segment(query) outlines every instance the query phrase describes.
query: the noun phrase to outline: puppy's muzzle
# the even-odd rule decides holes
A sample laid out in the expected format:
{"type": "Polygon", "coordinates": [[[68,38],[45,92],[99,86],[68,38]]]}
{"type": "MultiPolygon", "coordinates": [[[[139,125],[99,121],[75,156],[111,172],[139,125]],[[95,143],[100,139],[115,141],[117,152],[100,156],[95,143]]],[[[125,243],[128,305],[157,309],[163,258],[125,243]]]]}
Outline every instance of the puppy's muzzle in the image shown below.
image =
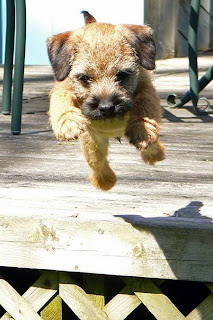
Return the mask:
{"type": "Polygon", "coordinates": [[[126,114],[129,110],[131,107],[131,100],[129,99],[119,99],[121,98],[113,99],[99,99],[94,97],[86,100],[82,107],[82,112],[90,119],[98,119],[113,118],[117,116],[122,116],[126,114]]]}

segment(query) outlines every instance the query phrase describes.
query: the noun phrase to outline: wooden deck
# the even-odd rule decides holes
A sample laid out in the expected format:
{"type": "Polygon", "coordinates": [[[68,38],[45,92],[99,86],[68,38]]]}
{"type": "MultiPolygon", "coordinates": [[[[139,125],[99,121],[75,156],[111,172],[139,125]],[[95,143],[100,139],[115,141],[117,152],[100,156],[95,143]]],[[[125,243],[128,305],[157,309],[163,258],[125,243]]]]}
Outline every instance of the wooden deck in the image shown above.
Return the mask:
{"type": "MultiPolygon", "coordinates": [[[[21,136],[12,136],[10,132],[10,116],[0,115],[0,266],[65,271],[153,278],[204,281],[213,282],[213,187],[213,115],[197,116],[190,105],[185,109],[169,109],[165,104],[166,95],[173,92],[184,93],[188,88],[187,59],[172,59],[159,61],[154,80],[162,100],[164,111],[161,127],[161,139],[166,147],[166,160],[152,167],[143,163],[138,152],[123,139],[121,144],[112,139],[109,156],[110,162],[118,177],[118,182],[111,191],[105,192],[94,189],[88,179],[88,169],[80,149],[78,142],[67,143],[57,141],[50,129],[46,112],[48,108],[48,92],[52,85],[52,75],[49,67],[26,67],[22,132],[21,136]]],[[[200,62],[201,75],[212,63],[212,57],[201,57],[200,62]]],[[[213,102],[213,84],[210,84],[203,93],[213,102]]]]}

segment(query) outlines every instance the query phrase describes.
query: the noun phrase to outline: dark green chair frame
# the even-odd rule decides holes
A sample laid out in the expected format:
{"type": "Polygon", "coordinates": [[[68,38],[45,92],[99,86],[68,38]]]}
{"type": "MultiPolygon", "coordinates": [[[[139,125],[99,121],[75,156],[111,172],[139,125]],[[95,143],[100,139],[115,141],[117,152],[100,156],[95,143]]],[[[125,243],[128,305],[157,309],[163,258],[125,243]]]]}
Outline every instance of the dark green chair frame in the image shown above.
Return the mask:
{"type": "Polygon", "coordinates": [[[11,130],[14,135],[20,134],[21,130],[22,104],[23,91],[24,69],[25,53],[26,31],[26,5],[25,0],[7,0],[7,16],[6,39],[5,55],[4,74],[3,85],[2,108],[2,114],[12,114],[11,121],[11,130]],[[13,66],[14,46],[14,42],[15,44],[14,76],[13,80],[13,66]],[[13,82],[13,99],[11,99],[12,84],[13,82]],[[11,110],[11,103],[12,105],[12,113],[11,110]]]}
{"type": "Polygon", "coordinates": [[[198,75],[197,52],[197,39],[198,25],[200,4],[200,0],[191,0],[191,5],[189,26],[188,33],[188,46],[189,68],[190,90],[185,93],[182,98],[177,99],[177,94],[172,94],[168,95],[167,100],[167,104],[172,108],[182,107],[186,103],[192,100],[193,105],[196,111],[196,112],[204,114],[209,113],[213,113],[210,109],[210,105],[207,99],[203,97],[199,99],[205,100],[206,104],[206,107],[201,109],[198,105],[199,96],[199,92],[204,89],[209,82],[213,79],[213,65],[209,68],[207,72],[198,80],[198,75]]]}

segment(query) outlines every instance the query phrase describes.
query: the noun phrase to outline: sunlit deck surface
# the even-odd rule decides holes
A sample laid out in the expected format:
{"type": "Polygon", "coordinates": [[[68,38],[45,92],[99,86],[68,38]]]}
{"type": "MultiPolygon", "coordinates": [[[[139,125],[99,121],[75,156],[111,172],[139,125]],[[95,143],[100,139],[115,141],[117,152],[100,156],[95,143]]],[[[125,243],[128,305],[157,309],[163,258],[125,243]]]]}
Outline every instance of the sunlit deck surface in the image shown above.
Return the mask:
{"type": "MultiPolygon", "coordinates": [[[[213,233],[213,115],[198,115],[194,112],[191,102],[183,109],[172,109],[166,106],[165,97],[170,93],[183,94],[188,88],[187,58],[157,61],[157,69],[153,77],[161,99],[161,104],[164,110],[161,126],[161,140],[166,148],[166,159],[152,167],[143,163],[137,150],[123,139],[121,144],[112,138],[109,153],[109,160],[119,180],[113,189],[107,192],[97,190],[91,186],[88,177],[89,170],[80,149],[79,141],[69,142],[57,141],[50,128],[47,115],[48,105],[48,93],[54,81],[50,67],[35,66],[26,68],[22,125],[22,134],[14,137],[10,131],[10,116],[0,115],[0,242],[1,266],[10,266],[125,275],[205,281],[213,281],[212,269],[213,261],[212,245],[213,233]],[[67,262],[60,262],[62,247],[67,257],[67,262]],[[49,257],[40,259],[46,252],[49,257]],[[54,251],[55,258],[50,254],[54,251]]],[[[201,76],[212,63],[212,56],[199,57],[201,76]]],[[[200,96],[206,96],[213,106],[213,82],[206,87],[200,96]]]]}

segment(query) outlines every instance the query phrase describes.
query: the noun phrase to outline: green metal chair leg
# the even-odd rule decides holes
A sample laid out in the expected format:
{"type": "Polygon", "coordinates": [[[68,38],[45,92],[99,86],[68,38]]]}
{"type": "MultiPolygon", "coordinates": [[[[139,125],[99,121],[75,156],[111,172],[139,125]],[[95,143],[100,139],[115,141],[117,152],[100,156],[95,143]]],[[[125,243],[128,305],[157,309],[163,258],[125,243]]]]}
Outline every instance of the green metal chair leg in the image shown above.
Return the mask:
{"type": "Polygon", "coordinates": [[[16,0],[15,4],[16,20],[16,37],[15,56],[14,79],[13,95],[12,112],[12,116],[11,129],[12,133],[16,135],[21,133],[21,126],[22,104],[23,91],[24,69],[25,53],[26,31],[26,7],[25,0],[16,0]]]}
{"type": "MultiPolygon", "coordinates": [[[[170,108],[176,108],[184,106],[184,104],[185,104],[191,100],[191,93],[189,89],[182,97],[178,99],[176,94],[171,94],[167,96],[167,103],[170,108]]],[[[199,88],[199,92],[203,90],[208,84],[208,83],[212,81],[213,77],[213,64],[204,75],[200,78],[198,82],[199,88]]],[[[199,110],[200,113],[204,113],[204,114],[208,112],[208,108],[209,104],[207,101],[207,106],[207,108],[203,110],[204,111],[199,110]]],[[[206,98],[204,98],[206,101],[206,98]]]]}
{"type": "Polygon", "coordinates": [[[14,41],[15,19],[15,13],[14,0],[7,0],[7,17],[6,36],[6,40],[5,57],[4,72],[3,85],[2,106],[2,113],[5,114],[10,114],[11,110],[11,99],[12,79],[13,63],[14,41]]]}
{"type": "Polygon", "coordinates": [[[191,0],[190,22],[189,24],[188,35],[188,47],[189,63],[189,67],[190,89],[190,93],[194,108],[198,111],[200,110],[197,106],[198,101],[199,97],[199,91],[198,76],[197,55],[197,42],[198,22],[199,16],[200,0],[191,0]]]}
{"type": "Polygon", "coordinates": [[[199,100],[205,100],[206,104],[205,108],[199,108],[197,104],[199,99],[199,92],[203,90],[208,83],[213,80],[213,64],[207,71],[198,81],[197,51],[197,38],[198,24],[199,14],[200,0],[191,0],[190,21],[188,31],[188,46],[189,68],[190,90],[185,93],[179,100],[176,94],[171,94],[167,96],[167,103],[171,108],[175,108],[182,107],[186,103],[191,100],[196,111],[203,114],[212,113],[212,110],[209,110],[210,104],[206,98],[203,97],[199,100]]]}

